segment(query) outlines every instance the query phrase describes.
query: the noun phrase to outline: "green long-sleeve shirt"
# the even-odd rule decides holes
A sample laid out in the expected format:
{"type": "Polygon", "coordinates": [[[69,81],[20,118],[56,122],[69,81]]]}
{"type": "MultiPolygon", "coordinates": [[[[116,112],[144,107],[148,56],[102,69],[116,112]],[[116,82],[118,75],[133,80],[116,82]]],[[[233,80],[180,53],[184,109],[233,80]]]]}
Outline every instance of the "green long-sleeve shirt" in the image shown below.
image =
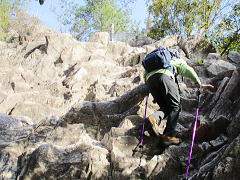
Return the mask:
{"type": "MultiPolygon", "coordinates": [[[[189,66],[183,59],[179,58],[174,58],[174,59],[170,61],[170,64],[176,67],[177,71],[177,75],[178,74],[184,77],[190,78],[193,82],[198,84],[200,87],[201,83],[201,82],[198,76],[192,67],[189,66]]],[[[172,72],[170,70],[166,69],[158,69],[148,73],[148,72],[145,71],[144,74],[144,78],[145,82],[147,81],[149,77],[156,73],[161,73],[165,74],[174,78],[174,76],[172,72]]]]}

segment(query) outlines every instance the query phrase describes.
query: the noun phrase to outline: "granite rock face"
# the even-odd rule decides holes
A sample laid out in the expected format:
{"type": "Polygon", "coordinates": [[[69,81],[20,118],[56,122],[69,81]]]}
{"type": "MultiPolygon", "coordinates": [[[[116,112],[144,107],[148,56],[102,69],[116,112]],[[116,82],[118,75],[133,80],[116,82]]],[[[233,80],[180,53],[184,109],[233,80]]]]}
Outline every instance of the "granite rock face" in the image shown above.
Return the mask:
{"type": "MultiPolygon", "coordinates": [[[[143,119],[145,107],[145,96],[149,93],[142,77],[143,69],[140,62],[148,52],[160,45],[178,49],[181,55],[198,73],[202,82],[214,84],[215,88],[201,92],[200,113],[190,168],[189,179],[223,179],[240,179],[236,170],[239,166],[239,126],[240,104],[239,100],[240,84],[240,72],[236,52],[232,52],[226,57],[222,57],[214,52],[210,44],[207,48],[203,38],[199,36],[189,37],[170,36],[156,42],[144,41],[142,48],[137,41],[135,47],[123,42],[110,42],[108,34],[104,32],[96,33],[89,42],[79,42],[73,39],[70,35],[62,34],[40,27],[36,27],[32,34],[23,38],[14,35],[8,42],[0,42],[1,63],[0,76],[0,147],[0,179],[7,180],[44,179],[48,180],[55,179],[63,180],[76,179],[155,179],[172,180],[184,178],[187,164],[196,107],[196,89],[190,81],[186,79],[180,80],[182,106],[182,111],[177,127],[177,135],[183,140],[179,145],[165,146],[162,142],[161,137],[154,135],[147,121],[143,119]],[[197,63],[196,58],[202,55],[203,64],[197,63]],[[144,136],[144,147],[139,146],[139,141],[144,136]],[[145,131],[143,136],[141,130],[144,124],[145,131]],[[205,46],[201,46],[202,42],[205,46]]],[[[151,114],[159,108],[149,95],[147,115],[151,114]]],[[[159,129],[163,131],[167,121],[163,119],[159,129]]]]}

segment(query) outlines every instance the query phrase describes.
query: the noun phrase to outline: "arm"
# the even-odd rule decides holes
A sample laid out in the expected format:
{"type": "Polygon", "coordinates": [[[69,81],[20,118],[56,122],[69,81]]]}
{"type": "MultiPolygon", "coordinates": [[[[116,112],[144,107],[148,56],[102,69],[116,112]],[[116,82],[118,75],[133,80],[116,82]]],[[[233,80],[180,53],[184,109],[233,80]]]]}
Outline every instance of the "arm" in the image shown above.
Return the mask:
{"type": "Polygon", "coordinates": [[[210,84],[202,84],[198,76],[194,70],[193,68],[188,65],[187,64],[184,60],[180,59],[175,59],[171,61],[171,64],[175,66],[177,68],[178,74],[179,74],[185,77],[190,78],[194,83],[195,81],[196,86],[199,88],[213,88],[215,87],[210,84]]]}
{"type": "Polygon", "coordinates": [[[171,64],[177,68],[177,72],[182,76],[189,78],[199,87],[201,86],[201,82],[198,76],[192,67],[191,67],[183,60],[179,58],[175,58],[175,59],[171,61],[171,64]]]}

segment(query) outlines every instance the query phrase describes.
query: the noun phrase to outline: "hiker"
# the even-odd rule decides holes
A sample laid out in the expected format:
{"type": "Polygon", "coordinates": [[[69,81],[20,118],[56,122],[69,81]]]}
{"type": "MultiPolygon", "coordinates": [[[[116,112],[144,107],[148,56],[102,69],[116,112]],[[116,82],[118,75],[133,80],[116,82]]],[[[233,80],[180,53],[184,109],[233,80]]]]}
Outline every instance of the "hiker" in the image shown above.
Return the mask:
{"type": "Polygon", "coordinates": [[[160,47],[148,54],[142,62],[145,69],[144,76],[145,81],[153,98],[155,103],[159,105],[160,109],[151,115],[147,118],[151,125],[152,129],[157,135],[162,137],[163,143],[167,145],[172,144],[179,144],[182,139],[175,137],[175,130],[178,120],[181,109],[180,104],[180,98],[179,89],[176,78],[176,75],[180,75],[184,77],[190,78],[195,84],[197,88],[212,88],[213,86],[209,84],[202,84],[198,76],[192,67],[187,65],[186,61],[180,58],[178,51],[170,51],[168,48],[160,47]],[[162,136],[159,131],[159,127],[161,120],[167,118],[167,122],[166,127],[164,131],[162,136]]]}

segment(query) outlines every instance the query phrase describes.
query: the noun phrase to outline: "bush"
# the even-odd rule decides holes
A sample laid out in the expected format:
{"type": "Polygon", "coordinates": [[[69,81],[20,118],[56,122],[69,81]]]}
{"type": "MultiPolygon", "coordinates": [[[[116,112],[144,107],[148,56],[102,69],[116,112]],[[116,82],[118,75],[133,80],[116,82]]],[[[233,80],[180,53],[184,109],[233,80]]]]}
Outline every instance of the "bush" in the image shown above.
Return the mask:
{"type": "Polygon", "coordinates": [[[24,12],[23,11],[25,3],[26,5],[29,1],[28,0],[24,1],[20,0],[9,1],[11,0],[1,0],[0,3],[0,40],[4,40],[8,39],[9,34],[11,37],[11,31],[17,32],[20,36],[23,36],[27,34],[32,32],[33,28],[36,24],[39,24],[39,19],[32,17],[28,14],[24,12]]]}
{"type": "Polygon", "coordinates": [[[0,33],[0,41],[6,41],[7,38],[7,34],[3,33],[0,33]]]}

